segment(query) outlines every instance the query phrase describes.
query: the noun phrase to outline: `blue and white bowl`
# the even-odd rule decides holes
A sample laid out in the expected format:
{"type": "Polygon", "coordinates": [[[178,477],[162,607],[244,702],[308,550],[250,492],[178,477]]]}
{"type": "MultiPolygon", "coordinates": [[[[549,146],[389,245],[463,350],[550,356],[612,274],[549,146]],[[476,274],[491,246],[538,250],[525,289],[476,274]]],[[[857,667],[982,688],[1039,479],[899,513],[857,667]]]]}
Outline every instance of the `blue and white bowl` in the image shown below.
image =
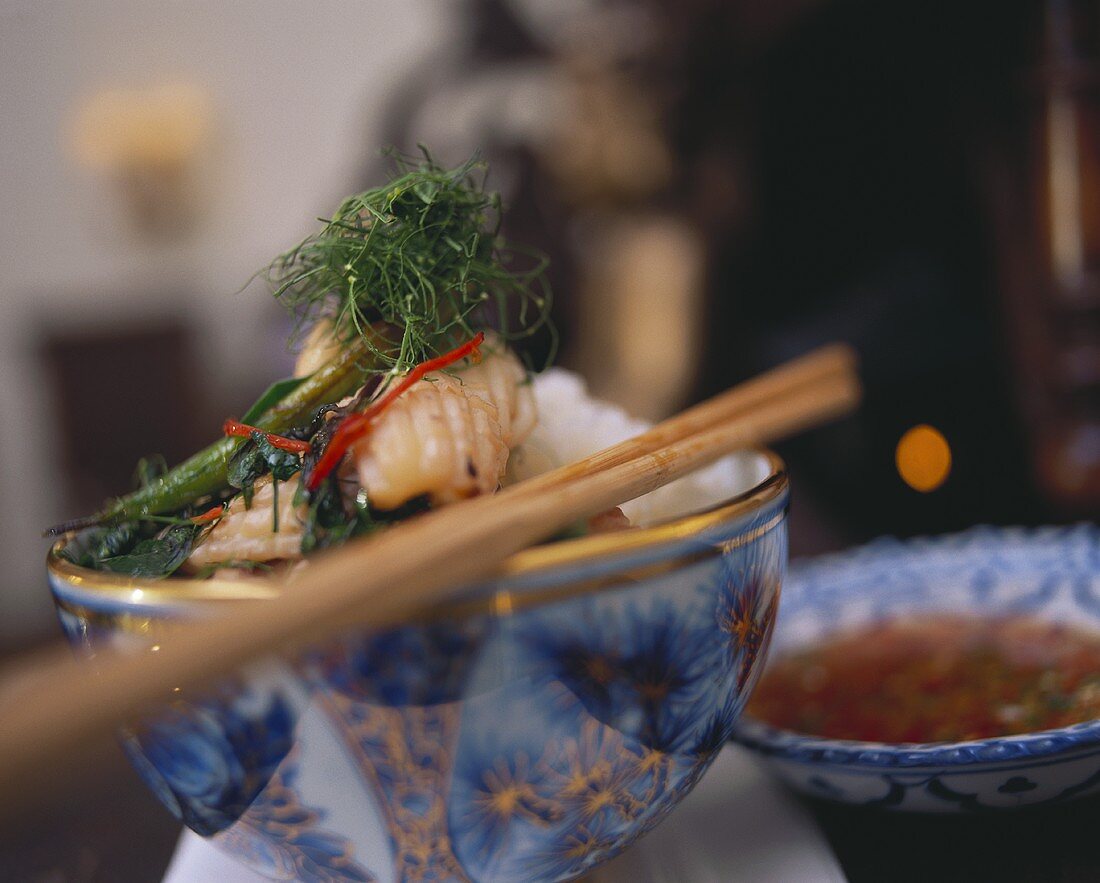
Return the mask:
{"type": "MultiPolygon", "coordinates": [[[[774,655],[815,644],[831,633],[913,613],[955,613],[981,615],[1022,615],[1100,630],[1100,531],[1096,526],[1082,525],[1064,528],[1022,529],[976,528],[957,535],[904,541],[884,539],[855,550],[793,565],[784,589],[774,655]]],[[[981,812],[1061,802],[1100,790],[1100,720],[1033,733],[960,743],[886,744],[820,738],[778,729],[746,716],[737,723],[735,740],[759,753],[781,779],[803,794],[849,804],[928,812],[981,812]]]]}
{"type": "MultiPolygon", "coordinates": [[[[469,588],[453,606],[425,620],[377,632],[351,631],[298,653],[256,663],[205,695],[166,697],[165,711],[124,734],[125,751],[160,799],[180,820],[236,859],[270,878],[315,881],[552,881],[572,879],[616,854],[663,819],[697,782],[726,740],[752,688],[770,635],[786,564],[787,475],[777,457],[762,452],[745,456],[747,489],[715,508],[647,528],[556,543],[514,557],[496,581],[469,588]]],[[[240,581],[137,580],[77,568],[60,558],[55,547],[49,559],[50,583],[66,635],[92,657],[105,644],[150,654],[172,640],[174,621],[213,614],[225,600],[279,603],[272,585],[240,581]]]]}

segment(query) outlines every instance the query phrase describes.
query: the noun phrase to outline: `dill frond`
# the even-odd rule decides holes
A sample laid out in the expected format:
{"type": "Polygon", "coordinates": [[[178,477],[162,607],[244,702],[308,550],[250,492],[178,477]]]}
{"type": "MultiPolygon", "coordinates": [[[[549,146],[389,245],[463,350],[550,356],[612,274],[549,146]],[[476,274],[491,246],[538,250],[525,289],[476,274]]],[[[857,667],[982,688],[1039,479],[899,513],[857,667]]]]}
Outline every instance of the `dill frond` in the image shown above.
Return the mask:
{"type": "Polygon", "coordinates": [[[395,154],[396,177],[386,185],[346,198],[321,230],[275,260],[265,274],[276,298],[297,316],[300,326],[308,326],[322,316],[331,319],[341,340],[362,336],[381,370],[403,371],[471,337],[471,321],[497,313],[498,330],[507,340],[528,336],[547,324],[552,297],[544,275],[547,262],[543,255],[514,247],[500,238],[500,195],[485,189],[485,165],[475,157],[455,169],[443,169],[422,146],[423,158],[417,161],[395,154]],[[368,330],[379,322],[393,327],[400,336],[391,352],[380,351],[368,330]]]}

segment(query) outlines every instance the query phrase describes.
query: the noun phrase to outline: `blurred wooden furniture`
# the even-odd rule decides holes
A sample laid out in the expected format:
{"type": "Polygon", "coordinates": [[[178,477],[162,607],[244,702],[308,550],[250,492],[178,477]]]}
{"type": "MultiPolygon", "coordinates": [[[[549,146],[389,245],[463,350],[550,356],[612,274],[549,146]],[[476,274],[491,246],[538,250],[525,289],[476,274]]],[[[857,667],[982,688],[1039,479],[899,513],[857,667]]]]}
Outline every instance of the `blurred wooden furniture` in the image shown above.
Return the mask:
{"type": "Polygon", "coordinates": [[[1056,509],[1069,514],[1088,515],[1100,510],[1100,6],[1079,0],[1047,0],[1041,45],[1022,100],[1028,124],[1026,143],[1022,145],[1003,189],[1013,199],[1015,214],[1001,230],[1002,280],[1013,335],[1019,406],[1025,418],[1037,479],[1056,509]]]}
{"type": "Polygon", "coordinates": [[[78,331],[44,330],[40,346],[56,420],[56,443],[64,478],[56,487],[67,487],[71,511],[90,511],[98,508],[106,498],[130,488],[135,464],[142,457],[162,453],[169,463],[181,461],[217,431],[215,422],[204,422],[198,356],[190,330],[182,321],[157,317],[145,323],[131,322],[78,331]]]}

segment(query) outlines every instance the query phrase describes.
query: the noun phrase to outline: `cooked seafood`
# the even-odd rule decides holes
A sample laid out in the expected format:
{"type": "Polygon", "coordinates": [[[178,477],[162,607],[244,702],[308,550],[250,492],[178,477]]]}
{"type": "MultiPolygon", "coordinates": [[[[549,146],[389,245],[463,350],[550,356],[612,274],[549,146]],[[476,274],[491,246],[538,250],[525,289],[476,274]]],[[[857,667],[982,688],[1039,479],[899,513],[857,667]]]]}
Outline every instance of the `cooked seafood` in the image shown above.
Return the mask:
{"type": "Polygon", "coordinates": [[[194,548],[186,562],[187,569],[193,571],[219,564],[236,561],[263,562],[299,558],[306,505],[294,503],[298,487],[298,479],[294,477],[279,483],[276,500],[276,480],[266,477],[257,481],[250,507],[240,494],[230,502],[223,516],[194,548]]]}
{"type": "MultiPolygon", "coordinates": [[[[510,448],[524,440],[536,422],[535,405],[523,366],[498,337],[481,362],[454,373],[432,372],[411,386],[378,420],[370,434],[351,448],[351,463],[341,471],[340,489],[350,505],[362,491],[370,505],[379,510],[393,510],[415,497],[426,496],[436,505],[496,490],[505,471],[510,448]]],[[[238,495],[215,526],[197,543],[188,560],[188,569],[241,560],[265,562],[299,557],[307,506],[293,503],[300,484],[295,476],[279,487],[277,519],[273,480],[257,480],[250,507],[238,495]]],[[[331,338],[317,336],[311,346],[325,348],[331,338]]],[[[301,356],[313,358],[308,347],[301,356]]]]}
{"type": "Polygon", "coordinates": [[[413,498],[426,494],[434,505],[496,490],[504,473],[510,449],[527,437],[536,420],[534,402],[523,367],[512,353],[499,344],[488,352],[482,362],[452,376],[434,372],[415,384],[386,412],[372,433],[352,448],[361,485],[371,503],[379,509],[392,509],[413,498]]]}
{"type": "Polygon", "coordinates": [[[549,302],[542,263],[515,269],[516,253],[497,235],[499,197],[483,191],[477,162],[446,171],[427,157],[417,166],[399,161],[399,176],[385,185],[347,199],[322,230],[274,261],[266,273],[275,294],[308,330],[292,377],[275,383],[239,420],[226,420],[223,439],[171,470],[140,469],[141,487],[89,517],[57,526],[52,532],[84,531],[63,553],[79,564],[143,576],[167,576],[182,565],[195,574],[225,566],[242,569],[297,558],[429,508],[498,489],[512,449],[529,435],[537,420],[527,372],[507,341],[530,334],[545,323],[549,302]],[[519,328],[507,326],[511,315],[520,317],[519,328]],[[491,315],[499,330],[484,328],[491,315]]]}

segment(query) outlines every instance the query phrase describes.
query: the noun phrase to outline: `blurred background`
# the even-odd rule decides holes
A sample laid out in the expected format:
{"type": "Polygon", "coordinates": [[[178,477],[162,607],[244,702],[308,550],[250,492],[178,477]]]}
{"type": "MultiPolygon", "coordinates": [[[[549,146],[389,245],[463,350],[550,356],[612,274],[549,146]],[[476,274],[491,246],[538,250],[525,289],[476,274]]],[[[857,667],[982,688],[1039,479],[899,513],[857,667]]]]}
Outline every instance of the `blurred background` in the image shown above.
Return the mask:
{"type": "Polygon", "coordinates": [[[128,0],[86,4],[4,1],[0,6],[0,261],[2,438],[0,550],[6,563],[0,641],[18,645],[50,629],[50,609],[41,580],[42,525],[89,510],[127,485],[136,458],[156,451],[178,461],[289,366],[286,319],[250,275],[329,214],[342,195],[376,182],[388,172],[379,148],[427,143],[448,164],[481,150],[508,205],[507,234],[551,253],[562,362],[585,373],[596,392],[652,419],[826,340],[850,340],[862,354],[869,396],[860,416],[786,446],[797,484],[793,551],[816,552],[888,533],[940,532],[978,523],[1037,523],[1088,517],[1100,508],[1100,12],[1095,2],[1004,2],[994,18],[973,4],[837,2],[451,0],[447,2],[322,2],[309,9],[284,0],[157,5],[128,0]]]}
{"type": "Polygon", "coordinates": [[[795,475],[794,553],[812,553],[890,534],[936,533],[979,523],[1038,523],[1094,517],[1100,499],[1100,3],[1004,0],[994,17],[978,4],[807,0],[620,0],[417,0],[362,2],[266,0],[173,3],[0,0],[0,336],[0,548],[5,574],[0,603],[0,643],[10,650],[53,629],[42,573],[42,526],[89,510],[126,487],[136,458],[156,451],[175,461],[211,438],[273,378],[288,373],[287,319],[250,276],[331,212],[341,197],[387,175],[380,147],[426,144],[447,164],[481,150],[508,205],[507,234],[551,253],[562,362],[585,373],[595,392],[653,419],[827,340],[850,340],[862,354],[868,397],[860,415],[783,447],[795,475]]]}
{"type": "MultiPolygon", "coordinates": [[[[551,253],[562,363],[584,372],[595,392],[653,419],[827,340],[849,340],[862,355],[868,397],[859,415],[782,447],[794,473],[793,554],[810,554],[889,534],[939,533],[979,523],[1036,524],[1096,517],[1100,498],[1100,3],[1075,0],[1003,0],[999,5],[869,0],[252,0],[149,3],[142,0],[0,0],[0,561],[0,656],[55,633],[43,575],[43,526],[90,510],[128,485],[136,459],[157,451],[176,461],[216,435],[222,418],[241,411],[271,379],[289,373],[288,320],[250,276],[330,214],[343,195],[376,183],[388,173],[380,148],[425,143],[449,165],[480,149],[508,206],[507,235],[551,253]]],[[[10,880],[157,879],[177,830],[114,760],[115,806],[75,789],[50,829],[36,816],[8,832],[10,880]]]]}

